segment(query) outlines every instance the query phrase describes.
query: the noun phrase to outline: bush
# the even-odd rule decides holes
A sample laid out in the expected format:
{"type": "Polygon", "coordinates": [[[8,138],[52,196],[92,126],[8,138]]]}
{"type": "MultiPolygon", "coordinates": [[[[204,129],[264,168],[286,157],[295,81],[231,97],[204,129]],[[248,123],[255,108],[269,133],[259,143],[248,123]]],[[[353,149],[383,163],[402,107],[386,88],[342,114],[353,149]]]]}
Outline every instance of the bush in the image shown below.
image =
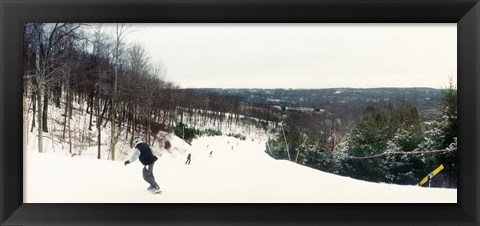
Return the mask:
{"type": "Polygon", "coordinates": [[[223,133],[219,130],[209,129],[205,129],[203,133],[200,135],[213,136],[221,136],[222,134],[223,133]]]}
{"type": "Polygon", "coordinates": [[[166,141],[164,147],[167,151],[168,150],[171,148],[171,143],[168,141],[166,141]]]}
{"type": "Polygon", "coordinates": [[[243,135],[238,133],[234,134],[233,133],[229,133],[228,135],[227,133],[227,136],[232,137],[234,137],[243,141],[246,140],[246,136],[243,135]]]}
{"type": "Polygon", "coordinates": [[[199,134],[199,130],[195,130],[197,129],[187,127],[186,125],[181,122],[179,124],[178,122],[174,129],[175,135],[185,140],[186,142],[191,143],[195,136],[199,134]]]}

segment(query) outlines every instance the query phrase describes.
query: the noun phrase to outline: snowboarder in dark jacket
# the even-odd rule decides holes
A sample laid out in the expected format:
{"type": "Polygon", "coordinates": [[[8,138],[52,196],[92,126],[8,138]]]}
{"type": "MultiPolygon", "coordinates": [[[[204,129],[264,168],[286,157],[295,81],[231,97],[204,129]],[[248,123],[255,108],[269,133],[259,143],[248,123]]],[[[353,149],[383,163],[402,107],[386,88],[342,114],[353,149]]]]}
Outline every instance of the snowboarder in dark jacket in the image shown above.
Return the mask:
{"type": "Polygon", "coordinates": [[[130,163],[136,161],[138,158],[143,165],[144,165],[142,173],[145,181],[150,184],[150,186],[146,189],[155,193],[160,192],[160,188],[156,182],[153,173],[153,169],[155,162],[158,158],[153,154],[148,144],[144,143],[139,136],[135,140],[135,147],[134,152],[129,160],[124,162],[125,166],[130,163]]]}
{"type": "Polygon", "coordinates": [[[187,161],[184,163],[190,165],[191,159],[191,153],[189,153],[187,157],[187,161]]]}

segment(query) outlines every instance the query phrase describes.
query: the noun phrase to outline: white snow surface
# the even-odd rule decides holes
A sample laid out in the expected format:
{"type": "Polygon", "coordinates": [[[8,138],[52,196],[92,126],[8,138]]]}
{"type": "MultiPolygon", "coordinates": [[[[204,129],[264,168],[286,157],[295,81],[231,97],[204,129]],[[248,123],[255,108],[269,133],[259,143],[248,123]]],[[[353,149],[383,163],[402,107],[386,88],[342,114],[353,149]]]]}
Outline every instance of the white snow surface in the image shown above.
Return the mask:
{"type": "MultiPolygon", "coordinates": [[[[154,175],[162,190],[162,194],[153,194],[147,191],[148,184],[142,178],[142,165],[138,160],[126,166],[122,163],[128,156],[118,161],[100,160],[89,157],[70,157],[60,152],[41,154],[29,147],[24,153],[24,203],[31,203],[457,203],[457,189],[434,188],[374,183],[340,176],[320,171],[284,160],[275,160],[265,153],[265,139],[248,139],[244,141],[228,136],[202,137],[194,140],[191,146],[174,136],[170,136],[172,147],[170,152],[163,151],[154,168],[154,175]],[[184,165],[188,153],[192,153],[191,165],[184,165]],[[213,155],[209,156],[211,150],[213,155]]],[[[34,147],[35,141],[28,145],[34,147]]]]}

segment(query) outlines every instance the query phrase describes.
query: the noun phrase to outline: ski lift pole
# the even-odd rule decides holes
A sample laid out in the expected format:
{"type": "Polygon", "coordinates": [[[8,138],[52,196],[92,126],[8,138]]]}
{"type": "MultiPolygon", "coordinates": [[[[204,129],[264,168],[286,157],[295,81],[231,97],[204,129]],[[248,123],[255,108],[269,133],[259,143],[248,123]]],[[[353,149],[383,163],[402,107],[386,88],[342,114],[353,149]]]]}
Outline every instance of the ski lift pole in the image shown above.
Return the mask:
{"type": "Polygon", "coordinates": [[[289,160],[291,161],[291,158],[289,153],[288,146],[285,134],[283,127],[283,122],[280,123],[282,130],[286,146],[286,149],[289,160]]]}
{"type": "Polygon", "coordinates": [[[299,155],[300,150],[301,149],[297,148],[297,152],[295,160],[295,163],[297,163],[299,155]]]}
{"type": "Polygon", "coordinates": [[[266,143],[267,148],[269,151],[271,156],[273,156],[272,152],[268,144],[268,140],[266,143]]]}

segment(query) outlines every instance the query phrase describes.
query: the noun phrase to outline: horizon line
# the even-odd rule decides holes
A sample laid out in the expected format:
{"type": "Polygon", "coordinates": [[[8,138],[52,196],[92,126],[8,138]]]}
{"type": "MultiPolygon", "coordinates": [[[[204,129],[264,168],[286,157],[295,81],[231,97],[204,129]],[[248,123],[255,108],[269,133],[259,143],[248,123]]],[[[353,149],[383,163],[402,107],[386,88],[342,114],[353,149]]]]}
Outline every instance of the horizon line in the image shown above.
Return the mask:
{"type": "Polygon", "coordinates": [[[386,87],[334,87],[314,88],[279,88],[281,87],[275,88],[266,88],[252,87],[248,88],[242,87],[244,88],[236,87],[227,87],[229,88],[221,87],[181,87],[178,89],[252,89],[273,90],[309,90],[330,89],[437,89],[439,90],[444,88],[423,87],[390,87],[384,86],[386,87]]]}

